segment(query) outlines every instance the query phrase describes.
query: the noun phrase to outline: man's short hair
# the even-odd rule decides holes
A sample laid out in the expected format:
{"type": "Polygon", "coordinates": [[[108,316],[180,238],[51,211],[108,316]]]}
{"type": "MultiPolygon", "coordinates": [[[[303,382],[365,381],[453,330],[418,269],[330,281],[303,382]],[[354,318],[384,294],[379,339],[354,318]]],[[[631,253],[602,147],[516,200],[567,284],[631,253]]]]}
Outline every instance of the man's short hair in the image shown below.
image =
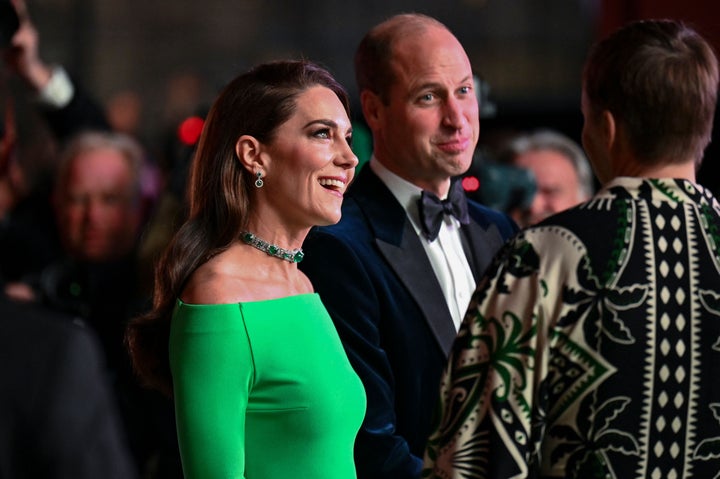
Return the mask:
{"type": "Polygon", "coordinates": [[[86,152],[99,149],[109,149],[119,152],[126,160],[132,179],[131,189],[132,199],[139,204],[142,193],[142,176],[145,163],[145,154],[141,145],[132,137],[123,133],[115,132],[89,130],[76,134],[62,150],[56,177],[56,188],[64,188],[70,167],[75,158],[86,152]]]}
{"type": "Polygon", "coordinates": [[[421,34],[431,27],[441,28],[449,31],[446,26],[434,18],[419,13],[398,14],[373,27],[362,39],[355,53],[354,62],[356,80],[359,93],[367,89],[378,95],[386,105],[389,100],[389,91],[395,79],[391,62],[393,57],[395,44],[398,39],[411,35],[417,35],[421,34]]]}
{"type": "Polygon", "coordinates": [[[690,155],[699,163],[711,136],[718,86],[718,61],[711,47],[697,32],[680,22],[668,20],[645,20],[630,23],[596,44],[592,49],[586,62],[583,74],[584,91],[593,115],[605,110],[612,113],[618,125],[627,136],[631,148],[639,161],[670,163],[682,161],[690,155]]]}

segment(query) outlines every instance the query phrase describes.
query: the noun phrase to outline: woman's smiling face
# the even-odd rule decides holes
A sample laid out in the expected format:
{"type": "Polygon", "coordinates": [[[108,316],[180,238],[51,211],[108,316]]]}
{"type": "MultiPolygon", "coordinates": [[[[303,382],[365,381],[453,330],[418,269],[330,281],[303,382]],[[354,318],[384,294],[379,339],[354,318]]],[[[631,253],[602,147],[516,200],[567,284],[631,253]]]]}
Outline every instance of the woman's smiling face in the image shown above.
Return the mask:
{"type": "Polygon", "coordinates": [[[314,86],[297,95],[295,109],[291,117],[277,128],[270,143],[263,146],[264,180],[263,195],[266,203],[278,214],[298,227],[333,224],[340,220],[343,195],[352,178],[358,161],[351,149],[352,126],[342,103],[333,91],[323,86],[314,86]]]}

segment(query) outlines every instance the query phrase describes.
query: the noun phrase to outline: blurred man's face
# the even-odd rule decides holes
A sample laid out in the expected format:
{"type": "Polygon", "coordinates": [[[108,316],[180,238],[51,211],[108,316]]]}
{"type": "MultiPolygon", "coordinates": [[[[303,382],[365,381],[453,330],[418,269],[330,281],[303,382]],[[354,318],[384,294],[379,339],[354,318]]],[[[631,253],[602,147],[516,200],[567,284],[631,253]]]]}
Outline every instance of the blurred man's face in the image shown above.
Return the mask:
{"type": "Polygon", "coordinates": [[[580,182],[577,172],[571,160],[562,153],[552,150],[532,150],[519,155],[513,160],[513,165],[530,170],[535,178],[537,189],[529,209],[521,213],[521,217],[515,218],[522,227],[537,223],[549,216],[574,206],[587,199],[582,193],[580,182]]]}
{"type": "Polygon", "coordinates": [[[130,252],[137,237],[140,221],[140,212],[138,194],[134,191],[132,173],[127,160],[122,154],[114,150],[102,148],[82,153],[74,159],[69,167],[65,184],[60,186],[55,198],[56,214],[62,240],[68,254],[78,260],[98,262],[116,259],[130,252]]]}

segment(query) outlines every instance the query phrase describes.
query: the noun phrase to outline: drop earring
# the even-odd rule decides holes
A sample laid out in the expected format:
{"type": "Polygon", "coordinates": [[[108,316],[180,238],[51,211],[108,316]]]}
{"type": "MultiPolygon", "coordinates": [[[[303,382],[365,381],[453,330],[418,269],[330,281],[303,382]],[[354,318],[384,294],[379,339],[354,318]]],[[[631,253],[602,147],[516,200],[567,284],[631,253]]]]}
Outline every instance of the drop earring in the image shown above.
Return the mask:
{"type": "Polygon", "coordinates": [[[254,183],[256,188],[261,188],[264,186],[264,182],[262,179],[262,173],[263,172],[260,171],[256,172],[256,178],[255,183],[254,183]]]}

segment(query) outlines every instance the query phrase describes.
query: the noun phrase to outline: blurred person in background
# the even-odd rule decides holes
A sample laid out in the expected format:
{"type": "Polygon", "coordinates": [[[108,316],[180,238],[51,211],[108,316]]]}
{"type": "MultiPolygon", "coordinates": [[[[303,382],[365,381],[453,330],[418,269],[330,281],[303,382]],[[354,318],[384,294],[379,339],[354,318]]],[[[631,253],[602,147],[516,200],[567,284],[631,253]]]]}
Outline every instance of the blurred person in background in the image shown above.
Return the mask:
{"type": "Polygon", "coordinates": [[[25,144],[27,140],[19,135],[15,120],[15,102],[8,91],[5,101],[2,130],[2,153],[0,157],[0,281],[17,281],[28,275],[38,274],[41,269],[62,255],[62,251],[51,205],[51,194],[58,146],[85,129],[105,130],[109,128],[103,111],[99,104],[58,65],[48,65],[39,54],[39,35],[22,0],[5,0],[0,3],[0,36],[3,40],[2,51],[6,67],[2,72],[7,80],[20,79],[30,92],[33,105],[52,134],[44,135],[37,130],[32,148],[25,144]]]}
{"type": "Polygon", "coordinates": [[[98,102],[60,65],[47,63],[39,54],[40,35],[32,22],[24,0],[3,0],[3,15],[8,16],[15,14],[17,29],[11,34],[9,44],[4,48],[5,63],[9,70],[26,84],[35,96],[35,101],[44,118],[57,138],[63,141],[85,129],[106,130],[110,128],[105,112],[98,102]],[[7,6],[11,4],[12,10],[7,6]]]}
{"type": "MultiPolygon", "coordinates": [[[[24,0],[6,1],[0,3],[3,18],[13,18],[15,22],[8,20],[7,44],[3,50],[8,73],[21,80],[31,91],[33,103],[54,136],[48,140],[52,149],[51,159],[57,158],[56,147],[62,150],[70,140],[83,131],[113,131],[125,133],[133,138],[138,137],[127,130],[138,123],[137,102],[124,101],[124,112],[130,110],[130,114],[120,118],[117,114],[117,102],[112,102],[113,109],[107,113],[96,99],[86,91],[76,79],[71,77],[61,65],[50,64],[40,56],[40,35],[32,22],[24,0]]],[[[56,257],[55,242],[58,236],[54,232],[34,234],[36,230],[42,231],[50,205],[49,199],[51,186],[48,181],[39,181],[25,174],[24,190],[14,189],[16,207],[8,211],[0,236],[0,242],[15,246],[16,256],[5,255],[0,268],[0,279],[17,280],[24,263],[29,273],[36,272],[36,266],[51,257],[56,257]],[[53,253],[48,255],[40,246],[53,253]]],[[[140,181],[143,220],[151,216],[161,187],[161,179],[152,157],[144,150],[145,158],[141,166],[140,181]]],[[[23,152],[16,153],[9,164],[23,174],[32,160],[23,152]]],[[[53,176],[57,161],[53,161],[36,175],[42,180],[47,176],[53,176]]],[[[8,137],[4,141],[16,150],[17,138],[8,137]]],[[[0,160],[0,191],[5,182],[0,160]]],[[[12,125],[6,125],[6,130],[10,130],[12,125]]],[[[6,107],[11,110],[12,103],[6,107]]]]}
{"type": "Polygon", "coordinates": [[[38,274],[25,276],[22,281],[5,284],[5,293],[14,300],[39,303],[50,310],[70,314],[85,321],[98,336],[103,347],[106,363],[132,451],[141,470],[145,470],[149,462],[161,460],[179,472],[179,459],[175,452],[171,404],[159,395],[142,389],[134,378],[123,342],[126,322],[145,308],[148,299],[145,292],[139,289],[137,247],[144,223],[142,190],[140,184],[144,153],[140,145],[128,135],[111,132],[84,131],[72,138],[61,154],[52,199],[63,255],[46,266],[38,274]]]}
{"type": "Polygon", "coordinates": [[[141,232],[142,222],[140,175],[143,153],[140,145],[128,136],[109,132],[83,132],[73,139],[62,152],[56,174],[52,202],[64,256],[46,267],[39,275],[24,284],[29,290],[24,293],[21,284],[9,283],[5,290],[12,298],[43,301],[54,308],[87,316],[96,307],[85,303],[125,302],[133,287],[134,249],[141,232]]]}
{"type": "Polygon", "coordinates": [[[0,161],[0,285],[15,300],[41,303],[47,311],[61,311],[85,322],[100,339],[105,367],[133,455],[144,477],[181,477],[171,404],[160,395],[141,389],[133,376],[123,344],[124,323],[143,308],[149,295],[139,278],[143,259],[137,255],[139,241],[157,193],[157,179],[146,151],[130,136],[112,132],[104,110],[86,90],[60,66],[47,63],[41,57],[39,35],[22,0],[2,3],[2,19],[10,19],[11,28],[2,31],[7,44],[3,49],[8,79],[18,78],[28,87],[35,108],[54,134],[46,138],[51,153],[44,169],[36,171],[28,166],[36,160],[18,145],[11,99],[6,106],[4,135],[0,161]]]}
{"type": "Polygon", "coordinates": [[[548,130],[539,130],[534,132],[520,135],[512,139],[509,143],[498,155],[499,162],[528,170],[532,173],[537,188],[528,207],[513,208],[509,213],[521,228],[538,223],[549,216],[588,200],[594,191],[593,177],[590,165],[581,147],[568,137],[559,132],[548,130]]]}

